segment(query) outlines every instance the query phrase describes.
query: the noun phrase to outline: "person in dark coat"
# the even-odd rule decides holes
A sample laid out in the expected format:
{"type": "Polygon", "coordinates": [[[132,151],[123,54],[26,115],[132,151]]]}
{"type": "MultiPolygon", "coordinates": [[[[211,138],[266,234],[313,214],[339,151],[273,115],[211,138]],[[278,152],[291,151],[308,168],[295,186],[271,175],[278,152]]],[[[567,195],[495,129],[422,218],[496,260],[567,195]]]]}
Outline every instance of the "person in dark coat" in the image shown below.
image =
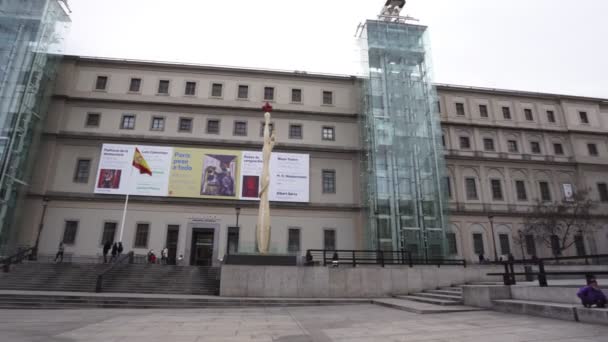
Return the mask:
{"type": "Polygon", "coordinates": [[[479,262],[480,264],[484,262],[484,255],[485,254],[481,253],[479,255],[479,262]]]}
{"type": "Polygon", "coordinates": [[[586,308],[590,308],[594,305],[599,308],[605,308],[607,301],[605,294],[599,288],[596,278],[590,278],[588,281],[588,285],[583,287],[578,291],[577,296],[581,299],[582,303],[586,308]]]}
{"type": "Polygon", "coordinates": [[[117,253],[118,251],[118,257],[120,257],[123,251],[123,247],[122,242],[118,242],[117,253]]]}
{"type": "Polygon", "coordinates": [[[108,262],[107,256],[108,258],[108,254],[112,247],[112,242],[108,240],[109,241],[106,241],[103,247],[104,264],[108,262]]]}
{"type": "Polygon", "coordinates": [[[57,262],[58,258],[60,263],[63,262],[64,250],[65,249],[64,246],[63,242],[60,242],[56,256],[54,261],[57,262]]]}
{"type": "Polygon", "coordinates": [[[112,255],[111,262],[115,261],[116,257],[117,259],[118,251],[118,244],[115,242],[112,247],[111,253],[112,255]]]}

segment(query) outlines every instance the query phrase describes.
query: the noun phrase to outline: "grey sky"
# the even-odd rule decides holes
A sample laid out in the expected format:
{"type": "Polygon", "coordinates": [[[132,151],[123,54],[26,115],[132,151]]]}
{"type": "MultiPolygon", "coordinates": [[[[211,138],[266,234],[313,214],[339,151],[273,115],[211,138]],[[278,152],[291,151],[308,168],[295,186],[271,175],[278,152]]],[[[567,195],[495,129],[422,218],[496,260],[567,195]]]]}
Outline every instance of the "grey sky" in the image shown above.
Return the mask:
{"type": "MultiPolygon", "coordinates": [[[[374,18],[382,6],[384,0],[171,0],[70,0],[73,24],[66,48],[68,54],[211,64],[318,72],[360,74],[357,47],[354,35],[357,24],[367,18],[374,18]]],[[[408,0],[405,11],[430,26],[435,79],[436,83],[443,83],[603,97],[608,99],[608,25],[604,19],[608,10],[608,0],[408,0]]]]}

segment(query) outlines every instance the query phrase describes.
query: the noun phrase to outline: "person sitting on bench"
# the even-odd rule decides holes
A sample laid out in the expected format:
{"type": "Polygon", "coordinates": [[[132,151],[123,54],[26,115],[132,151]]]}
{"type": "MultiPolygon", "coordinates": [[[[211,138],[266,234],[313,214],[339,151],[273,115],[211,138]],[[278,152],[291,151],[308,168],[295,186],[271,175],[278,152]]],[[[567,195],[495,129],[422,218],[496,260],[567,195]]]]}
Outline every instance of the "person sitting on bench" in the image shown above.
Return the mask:
{"type": "Polygon", "coordinates": [[[599,288],[596,278],[590,278],[588,281],[588,285],[583,287],[578,291],[577,296],[581,299],[582,303],[586,308],[590,308],[594,305],[599,308],[605,308],[607,300],[605,295],[599,288]]]}

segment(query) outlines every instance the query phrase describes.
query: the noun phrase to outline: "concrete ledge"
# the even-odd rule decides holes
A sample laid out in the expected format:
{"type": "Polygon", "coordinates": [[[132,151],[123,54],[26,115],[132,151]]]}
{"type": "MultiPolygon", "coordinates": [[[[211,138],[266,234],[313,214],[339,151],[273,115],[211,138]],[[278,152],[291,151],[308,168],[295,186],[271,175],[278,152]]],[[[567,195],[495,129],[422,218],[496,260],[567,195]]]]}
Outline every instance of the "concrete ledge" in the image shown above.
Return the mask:
{"type": "Polygon", "coordinates": [[[519,286],[511,286],[511,295],[513,300],[519,300],[545,302],[578,305],[581,301],[576,295],[579,287],[562,287],[552,286],[548,287],[528,286],[519,286]]]}
{"type": "Polygon", "coordinates": [[[465,305],[470,306],[484,308],[493,308],[493,301],[501,299],[511,299],[511,289],[509,286],[499,285],[467,285],[462,287],[463,289],[463,300],[465,305]]]}
{"type": "Polygon", "coordinates": [[[577,321],[576,307],[574,305],[538,302],[517,300],[492,300],[493,308],[497,311],[515,314],[524,314],[557,319],[571,321],[577,321]]]}
{"type": "Polygon", "coordinates": [[[608,325],[608,309],[588,308],[581,307],[577,307],[576,310],[578,321],[586,323],[591,323],[608,325]]]}

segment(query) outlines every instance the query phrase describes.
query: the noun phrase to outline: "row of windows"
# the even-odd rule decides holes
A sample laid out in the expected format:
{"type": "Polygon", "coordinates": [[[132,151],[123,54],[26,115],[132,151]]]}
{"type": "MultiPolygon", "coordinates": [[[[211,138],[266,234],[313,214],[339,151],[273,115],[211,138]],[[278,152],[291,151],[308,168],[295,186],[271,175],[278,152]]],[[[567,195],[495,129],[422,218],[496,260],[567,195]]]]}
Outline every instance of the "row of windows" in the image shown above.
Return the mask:
{"type": "MultiPolygon", "coordinates": [[[[91,159],[78,159],[76,165],[73,180],[76,183],[88,183],[90,174],[91,164],[91,159]]],[[[322,170],[322,193],[331,194],[336,193],[336,170],[322,170]]]]}
{"type": "MultiPolygon", "coordinates": [[[[475,177],[464,177],[465,192],[466,200],[479,200],[479,196],[477,186],[477,181],[475,177]]],[[[498,201],[504,201],[504,196],[502,186],[502,181],[499,179],[490,179],[490,187],[492,199],[498,201]]],[[[528,201],[529,199],[525,182],[524,180],[515,180],[515,191],[517,201],[528,201]]],[[[552,199],[549,182],[544,181],[538,181],[540,199],[543,201],[551,201],[552,199]]],[[[596,183],[598,194],[600,202],[608,202],[608,185],[605,183],[596,183]]],[[[449,198],[453,198],[452,186],[450,177],[446,177],[447,189],[449,198]]]]}
{"type": "MultiPolygon", "coordinates": [[[[244,120],[233,120],[233,136],[248,136],[248,121],[244,120]]],[[[136,126],[136,116],[133,114],[124,114],[121,119],[120,128],[127,130],[133,130],[136,126]]],[[[150,123],[150,131],[164,131],[166,124],[166,118],[162,116],[152,116],[150,123]]],[[[289,139],[303,139],[303,124],[290,124],[288,132],[289,139]]],[[[205,132],[208,134],[220,134],[220,119],[207,119],[205,132]]],[[[193,124],[193,118],[180,117],[178,123],[178,132],[192,132],[193,124]]],[[[86,123],[85,126],[89,128],[100,127],[101,113],[87,113],[86,123]]],[[[321,133],[321,139],[325,141],[335,141],[335,127],[331,126],[322,126],[321,133]]],[[[262,122],[260,126],[260,136],[263,136],[264,123],[262,122]]],[[[274,123],[270,123],[270,127],[271,133],[274,128],[274,123]]]]}
{"type": "MultiPolygon", "coordinates": [[[[483,138],[483,147],[484,151],[492,152],[496,152],[495,142],[493,138],[483,138]]],[[[471,150],[471,139],[467,136],[459,136],[459,145],[460,149],[467,150],[471,150]]],[[[518,153],[519,151],[518,140],[507,140],[507,150],[511,153],[518,153]]],[[[595,157],[599,156],[599,151],[596,143],[587,143],[587,148],[589,156],[595,157]]],[[[530,141],[530,151],[534,154],[542,154],[541,144],[539,141],[530,141]]],[[[553,143],[553,150],[555,155],[564,155],[564,149],[562,143],[553,143]]],[[[443,146],[446,147],[445,135],[442,139],[443,146]]]]}
{"type": "MultiPolygon", "coordinates": [[[[511,108],[507,106],[502,106],[501,109],[504,120],[512,120],[511,108]]],[[[455,103],[456,113],[459,116],[465,116],[465,108],[464,103],[459,102],[455,103]]],[[[488,106],[484,104],[479,104],[479,111],[480,117],[485,118],[489,118],[488,110],[488,106]]],[[[524,116],[526,120],[531,122],[535,121],[532,108],[524,108],[524,116]]],[[[589,120],[587,112],[583,111],[578,111],[580,124],[589,124],[589,120]]],[[[547,122],[552,123],[556,123],[555,114],[553,110],[545,110],[547,122]]],[[[440,112],[440,106],[439,109],[440,112]]]]}
{"type": "MultiPolygon", "coordinates": [[[[133,248],[148,248],[150,231],[150,223],[137,223],[133,243],[133,248]]],[[[64,231],[62,238],[62,242],[67,245],[74,245],[76,242],[76,238],[78,230],[79,221],[73,220],[69,220],[65,222],[64,231]]],[[[301,228],[288,228],[288,234],[287,251],[293,253],[301,251],[301,228]]],[[[117,230],[117,222],[105,222],[103,228],[100,245],[110,242],[114,242],[117,230]]],[[[323,248],[327,250],[336,250],[336,230],[332,229],[323,229],[323,248]]],[[[239,237],[238,227],[229,227],[227,243],[229,251],[234,252],[238,251],[238,235],[239,237]]],[[[175,230],[179,231],[179,225],[168,225],[168,231],[175,230]]]]}
{"type": "MultiPolygon", "coordinates": [[[[223,83],[211,83],[210,97],[215,98],[223,98],[224,94],[224,87],[223,83]]],[[[141,93],[142,78],[130,78],[128,89],[128,93],[141,93]]],[[[109,76],[97,76],[94,89],[97,91],[106,91],[108,86],[109,76]]],[[[250,95],[249,85],[239,84],[237,90],[237,100],[248,100],[250,95]]],[[[170,84],[170,80],[162,79],[158,81],[157,95],[169,95],[170,84]]],[[[191,81],[186,81],[184,85],[184,95],[189,96],[196,96],[197,88],[197,82],[191,81]]],[[[301,104],[303,100],[303,89],[299,88],[291,88],[291,103],[301,104]]],[[[263,89],[263,99],[266,101],[275,101],[275,87],[265,86],[263,89]]],[[[322,90],[322,105],[334,105],[334,95],[332,91],[322,90]]]]}

